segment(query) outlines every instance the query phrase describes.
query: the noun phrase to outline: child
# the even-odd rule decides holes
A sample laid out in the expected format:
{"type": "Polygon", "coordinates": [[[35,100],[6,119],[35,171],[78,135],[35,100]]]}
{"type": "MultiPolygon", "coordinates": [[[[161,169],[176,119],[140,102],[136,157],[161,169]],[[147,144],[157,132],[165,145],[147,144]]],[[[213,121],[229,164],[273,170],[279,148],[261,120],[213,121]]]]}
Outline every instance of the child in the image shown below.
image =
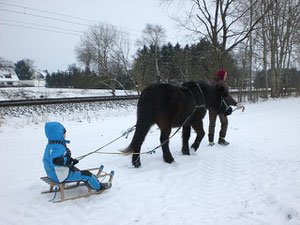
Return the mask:
{"type": "Polygon", "coordinates": [[[78,160],[71,157],[71,151],[67,148],[66,144],[71,142],[66,139],[66,131],[62,124],[55,122],[49,122],[45,124],[45,133],[48,141],[43,158],[44,167],[47,174],[48,178],[55,182],[60,183],[64,181],[82,181],[86,182],[91,188],[97,191],[107,189],[111,187],[111,183],[100,183],[95,175],[88,171],[87,170],[81,171],[73,165],[78,164],[78,160]]]}

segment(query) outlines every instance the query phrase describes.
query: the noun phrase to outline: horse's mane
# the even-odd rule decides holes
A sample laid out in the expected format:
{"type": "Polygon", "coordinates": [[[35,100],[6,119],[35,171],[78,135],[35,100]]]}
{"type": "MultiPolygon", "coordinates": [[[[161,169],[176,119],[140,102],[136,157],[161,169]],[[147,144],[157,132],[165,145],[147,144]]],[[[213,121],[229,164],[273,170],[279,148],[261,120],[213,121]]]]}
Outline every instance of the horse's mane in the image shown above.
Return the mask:
{"type": "Polygon", "coordinates": [[[201,88],[207,88],[211,86],[210,84],[203,80],[200,80],[196,82],[194,81],[192,81],[184,82],[181,86],[189,88],[195,87],[197,83],[199,84],[201,88]]]}

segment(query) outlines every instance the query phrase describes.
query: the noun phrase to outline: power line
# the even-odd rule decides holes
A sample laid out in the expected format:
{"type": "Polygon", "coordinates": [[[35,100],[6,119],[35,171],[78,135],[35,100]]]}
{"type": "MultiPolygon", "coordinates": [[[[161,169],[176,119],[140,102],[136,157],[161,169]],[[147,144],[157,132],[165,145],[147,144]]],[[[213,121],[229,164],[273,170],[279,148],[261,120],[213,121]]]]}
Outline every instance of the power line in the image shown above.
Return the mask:
{"type": "Polygon", "coordinates": [[[96,21],[94,21],[86,19],[80,17],[76,17],[60,13],[53,12],[45,10],[38,9],[24,6],[12,4],[8,3],[0,2],[0,4],[8,6],[16,7],[17,8],[21,8],[25,10],[27,9],[30,10],[36,11],[43,12],[56,15],[67,17],[80,20],[88,22],[91,22],[96,23],[96,21]]]}
{"type": "MultiPolygon", "coordinates": [[[[60,13],[53,12],[45,10],[38,9],[24,6],[13,4],[8,3],[0,2],[0,4],[8,6],[16,7],[17,8],[21,8],[25,10],[27,9],[30,10],[42,12],[52,14],[74,19],[85,21],[91,23],[99,23],[98,21],[90,20],[81,17],[77,17],[64,14],[60,13]]],[[[119,28],[129,30],[140,33],[142,33],[142,31],[130,28],[124,27],[113,25],[111,25],[117,28],[119,28]]],[[[106,23],[101,23],[104,24],[106,23]]]]}
{"type": "Polygon", "coordinates": [[[39,30],[51,32],[65,34],[77,36],[79,36],[78,34],[74,33],[63,32],[63,31],[52,30],[41,28],[27,26],[14,24],[4,23],[0,22],[0,25],[12,26],[16,27],[20,27],[30,29],[39,30]]]}
{"type": "MultiPolygon", "coordinates": [[[[52,12],[50,11],[33,8],[20,5],[12,4],[8,3],[0,2],[0,5],[3,5],[18,8],[24,9],[24,10],[23,12],[13,10],[5,9],[0,9],[0,11],[4,11],[12,13],[21,14],[36,17],[53,20],[61,22],[89,27],[92,25],[90,24],[75,22],[71,20],[67,20],[53,17],[40,15],[32,13],[26,12],[25,10],[28,10],[36,11],[51,14],[65,17],[78,20],[85,21],[91,23],[95,23],[104,24],[106,23],[97,22],[92,20],[84,19],[86,18],[72,16],[60,13],[52,12]]],[[[123,29],[131,31],[137,32],[142,35],[142,31],[124,27],[108,24],[114,27],[123,29]]],[[[135,36],[133,37],[141,38],[141,35],[136,35],[129,32],[122,31],[130,36],[135,36]]],[[[65,30],[74,32],[78,32],[79,31],[74,31],[69,29],[65,29],[65,30]]],[[[61,29],[63,28],[53,27],[53,28],[57,29],[61,29]]],[[[50,28],[51,26],[44,25],[45,27],[49,27],[50,28]]],[[[43,25],[38,25],[41,26],[43,25]]]]}
{"type": "Polygon", "coordinates": [[[57,29],[62,30],[68,31],[76,33],[84,33],[80,31],[79,31],[66,28],[59,27],[55,26],[51,26],[43,24],[34,23],[21,21],[16,20],[12,20],[0,19],[0,21],[10,22],[24,24],[32,25],[36,26],[45,27],[57,29]]]}
{"type": "MultiPolygon", "coordinates": [[[[76,36],[80,36],[79,32],[80,33],[84,33],[83,32],[70,30],[69,29],[65,29],[58,27],[49,26],[49,27],[54,28],[60,29],[73,32],[75,33],[65,32],[66,31],[53,30],[42,28],[35,27],[22,25],[17,24],[7,23],[0,22],[0,25],[10,26],[15,27],[19,27],[33,30],[37,30],[51,32],[55,33],[66,34],[76,36]]],[[[15,21],[16,22],[27,24],[37,25],[39,24],[15,21]]],[[[128,41],[131,45],[135,45],[135,43],[131,41],[128,40],[128,41]]],[[[13,20],[10,20],[0,19],[0,21],[12,21],[13,23],[13,20]]]]}
{"type": "MultiPolygon", "coordinates": [[[[0,11],[2,11],[18,14],[27,15],[41,18],[53,20],[57,21],[62,22],[78,25],[89,27],[91,26],[90,24],[86,24],[75,22],[68,20],[61,19],[47,16],[44,16],[36,14],[24,12],[17,11],[13,10],[5,9],[0,9],[0,11]]],[[[140,36],[132,34],[128,32],[125,32],[129,35],[134,36],[140,38],[140,36]]],[[[116,27],[117,26],[111,25],[112,26],[116,27]]]]}
{"type": "Polygon", "coordinates": [[[23,12],[16,11],[12,10],[4,9],[0,9],[0,11],[4,11],[18,14],[30,15],[31,16],[42,18],[53,20],[59,21],[62,22],[74,24],[84,26],[91,26],[88,24],[79,23],[67,20],[61,19],[45,16],[43,16],[31,13],[23,12]]]}

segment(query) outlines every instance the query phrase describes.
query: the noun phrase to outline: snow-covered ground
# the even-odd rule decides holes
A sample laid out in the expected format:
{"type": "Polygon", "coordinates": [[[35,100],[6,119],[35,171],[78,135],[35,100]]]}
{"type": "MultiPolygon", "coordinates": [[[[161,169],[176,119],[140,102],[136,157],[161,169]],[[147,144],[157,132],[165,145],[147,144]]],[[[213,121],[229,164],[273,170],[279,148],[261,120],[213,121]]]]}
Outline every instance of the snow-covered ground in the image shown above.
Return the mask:
{"type": "MultiPolygon", "coordinates": [[[[3,100],[18,100],[22,99],[41,98],[54,98],[75,97],[79,97],[86,96],[84,97],[95,96],[111,96],[111,94],[110,90],[92,89],[82,89],[60,88],[56,88],[34,87],[9,87],[3,88],[4,87],[0,88],[0,101],[3,100]]],[[[116,90],[116,95],[136,94],[135,93],[130,91],[116,90]]]]}
{"type": "MultiPolygon", "coordinates": [[[[46,121],[58,121],[64,124],[67,130],[67,138],[72,141],[68,146],[72,151],[74,157],[93,151],[121,135],[128,128],[136,123],[136,103],[97,108],[82,106],[82,110],[37,113],[41,108],[30,110],[26,109],[27,114],[18,117],[16,113],[0,115],[0,178],[1,182],[0,201],[0,224],[30,225],[34,224],[95,225],[101,224],[110,225],[144,225],[148,224],[165,225],[300,225],[300,140],[299,136],[300,120],[300,98],[279,99],[253,104],[246,104],[246,112],[236,111],[229,118],[228,140],[231,144],[225,147],[217,145],[209,147],[206,135],[195,155],[185,156],[181,154],[181,131],[170,142],[171,151],[176,162],[172,164],[163,163],[161,149],[153,155],[142,155],[142,168],[132,168],[129,156],[95,154],[83,159],[77,166],[82,169],[94,167],[104,164],[106,171],[115,170],[115,176],[112,188],[102,194],[56,204],[47,201],[53,198],[53,194],[39,194],[49,187],[38,178],[45,175],[42,163],[44,149],[47,142],[43,128],[46,121]]],[[[150,131],[142,147],[142,151],[148,151],[159,145],[159,130],[155,125],[150,131]]],[[[122,138],[102,150],[108,152],[117,152],[128,145],[133,135],[131,132],[128,138],[122,138]]],[[[67,196],[80,194],[85,191],[85,187],[66,192],[67,196]]],[[[208,116],[204,118],[206,132],[208,125],[208,116]]],[[[190,140],[195,138],[194,132],[190,140]]]]}

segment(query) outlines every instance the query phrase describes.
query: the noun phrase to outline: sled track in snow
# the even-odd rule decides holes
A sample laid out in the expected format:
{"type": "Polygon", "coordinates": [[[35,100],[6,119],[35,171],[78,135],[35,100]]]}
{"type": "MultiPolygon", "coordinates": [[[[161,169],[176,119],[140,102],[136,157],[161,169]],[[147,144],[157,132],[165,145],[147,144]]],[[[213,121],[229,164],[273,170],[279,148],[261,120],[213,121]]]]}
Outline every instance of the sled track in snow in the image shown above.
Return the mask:
{"type": "Polygon", "coordinates": [[[0,107],[23,106],[46,105],[53,104],[57,104],[76,103],[97,102],[113,101],[128,100],[135,100],[139,98],[139,96],[137,95],[127,95],[125,96],[110,96],[90,97],[83,97],[63,98],[42,99],[17,100],[4,101],[0,101],[0,107]]]}
{"type": "MultiPolygon", "coordinates": [[[[226,148],[218,146],[214,146],[211,150],[202,152],[201,158],[198,164],[193,168],[199,172],[193,178],[198,185],[192,186],[189,190],[190,200],[194,207],[198,208],[198,210],[202,212],[200,218],[207,222],[209,224],[218,224],[218,220],[226,210],[231,211],[236,209],[230,207],[236,201],[241,201],[246,196],[240,196],[242,192],[244,194],[245,190],[250,190],[249,177],[251,177],[251,166],[247,160],[245,152],[232,148],[226,148]],[[211,215],[212,213],[216,216],[208,219],[205,215],[211,215]]],[[[242,218],[246,222],[248,218],[242,218]]],[[[249,192],[247,194],[251,195],[253,193],[249,192]]]]}

